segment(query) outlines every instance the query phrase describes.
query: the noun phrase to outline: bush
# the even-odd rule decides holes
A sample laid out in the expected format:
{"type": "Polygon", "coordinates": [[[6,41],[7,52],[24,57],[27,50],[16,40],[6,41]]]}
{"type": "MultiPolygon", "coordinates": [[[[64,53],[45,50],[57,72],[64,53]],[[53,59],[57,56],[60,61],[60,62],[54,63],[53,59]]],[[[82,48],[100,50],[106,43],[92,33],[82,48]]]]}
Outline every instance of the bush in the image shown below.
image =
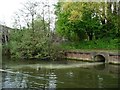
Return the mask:
{"type": "Polygon", "coordinates": [[[19,58],[41,58],[39,59],[48,58],[54,60],[60,58],[59,55],[62,52],[60,52],[61,50],[59,46],[58,45],[54,45],[50,42],[53,41],[49,38],[50,34],[48,31],[47,33],[43,31],[35,31],[34,34],[32,30],[21,30],[23,31],[18,31],[14,32],[16,31],[11,32],[10,42],[9,44],[12,57],[19,58]],[[49,34],[49,37],[48,35],[49,34]]]}

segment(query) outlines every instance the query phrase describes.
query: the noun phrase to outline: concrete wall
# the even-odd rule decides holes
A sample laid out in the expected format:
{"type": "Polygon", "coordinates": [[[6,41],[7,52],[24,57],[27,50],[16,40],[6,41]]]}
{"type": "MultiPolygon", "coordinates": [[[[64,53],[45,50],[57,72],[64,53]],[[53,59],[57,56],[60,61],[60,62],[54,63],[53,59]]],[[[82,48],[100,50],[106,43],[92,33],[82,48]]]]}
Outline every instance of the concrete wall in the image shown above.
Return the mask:
{"type": "Polygon", "coordinates": [[[7,43],[9,40],[9,34],[11,29],[12,31],[12,29],[6,26],[2,25],[0,25],[0,32],[1,38],[0,38],[2,42],[2,43],[7,44],[7,43]]]}
{"type": "Polygon", "coordinates": [[[77,60],[83,60],[83,61],[100,61],[101,58],[103,59],[104,58],[105,59],[105,63],[113,63],[113,64],[120,64],[120,55],[116,53],[117,54],[113,53],[113,54],[107,53],[107,52],[77,52],[77,51],[76,52],[75,51],[72,52],[72,51],[68,51],[68,52],[66,52],[66,58],[69,58],[69,59],[77,59],[77,60]],[[97,57],[98,58],[98,60],[95,60],[95,58],[96,56],[99,56],[99,57],[97,57]],[[101,56],[101,57],[100,56],[101,56]]]}
{"type": "Polygon", "coordinates": [[[107,62],[111,63],[115,63],[115,64],[119,63],[120,65],[120,55],[118,54],[109,54],[109,61],[107,62]]]}
{"type": "Polygon", "coordinates": [[[94,61],[95,56],[100,55],[104,57],[105,59],[105,63],[108,63],[109,58],[109,54],[105,52],[91,52],[92,58],[94,61]]]}
{"type": "Polygon", "coordinates": [[[87,53],[83,52],[66,52],[66,57],[71,59],[75,59],[87,61],[92,61],[91,57],[92,59],[91,54],[92,53],[85,52],[87,53]]]}

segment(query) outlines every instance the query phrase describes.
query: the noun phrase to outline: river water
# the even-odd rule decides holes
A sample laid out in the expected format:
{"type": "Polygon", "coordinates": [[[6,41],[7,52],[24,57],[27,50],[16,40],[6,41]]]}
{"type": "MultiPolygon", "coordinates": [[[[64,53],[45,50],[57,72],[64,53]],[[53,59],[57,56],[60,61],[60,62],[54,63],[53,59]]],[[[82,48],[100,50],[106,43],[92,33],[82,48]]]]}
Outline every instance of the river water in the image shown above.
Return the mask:
{"type": "Polygon", "coordinates": [[[112,65],[106,64],[99,62],[94,63],[78,61],[63,60],[59,61],[49,61],[31,60],[19,60],[3,59],[2,65],[2,69],[0,69],[0,72],[2,72],[2,88],[24,88],[49,89],[56,90],[54,89],[65,88],[117,88],[118,86],[118,74],[120,73],[118,70],[118,65],[112,65]]]}

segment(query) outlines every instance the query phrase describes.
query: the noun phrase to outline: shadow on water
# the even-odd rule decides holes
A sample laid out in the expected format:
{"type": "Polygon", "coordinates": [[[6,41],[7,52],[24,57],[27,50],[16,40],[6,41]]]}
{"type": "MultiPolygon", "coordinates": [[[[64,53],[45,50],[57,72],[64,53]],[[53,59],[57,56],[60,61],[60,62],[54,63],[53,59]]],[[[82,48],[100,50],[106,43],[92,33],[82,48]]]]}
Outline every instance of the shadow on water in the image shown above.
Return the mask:
{"type": "Polygon", "coordinates": [[[94,66],[95,69],[98,70],[104,70],[106,68],[106,64],[104,63],[99,65],[94,66]]]}

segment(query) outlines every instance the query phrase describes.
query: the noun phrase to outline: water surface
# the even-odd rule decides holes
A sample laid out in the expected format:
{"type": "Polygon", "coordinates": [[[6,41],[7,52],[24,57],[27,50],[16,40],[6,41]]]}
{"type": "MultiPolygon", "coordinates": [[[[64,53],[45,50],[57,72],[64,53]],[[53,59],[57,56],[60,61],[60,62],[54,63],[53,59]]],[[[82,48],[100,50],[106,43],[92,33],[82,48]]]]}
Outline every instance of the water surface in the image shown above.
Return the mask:
{"type": "Polygon", "coordinates": [[[56,89],[61,88],[117,88],[118,86],[118,73],[119,73],[118,69],[118,65],[111,65],[98,62],[96,63],[85,62],[77,61],[67,61],[69,60],[63,61],[55,61],[49,62],[51,61],[30,60],[17,60],[3,59],[3,67],[0,71],[2,72],[3,78],[2,87],[5,88],[43,88],[41,89],[50,88],[56,89]]]}

